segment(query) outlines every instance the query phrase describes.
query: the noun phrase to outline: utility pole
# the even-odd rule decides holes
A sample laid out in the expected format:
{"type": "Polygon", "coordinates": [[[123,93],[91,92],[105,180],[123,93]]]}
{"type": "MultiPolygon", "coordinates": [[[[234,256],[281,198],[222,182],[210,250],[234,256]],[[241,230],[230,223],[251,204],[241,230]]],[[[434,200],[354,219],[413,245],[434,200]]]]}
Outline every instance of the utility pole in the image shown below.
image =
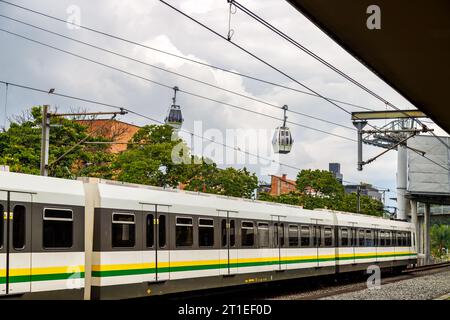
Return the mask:
{"type": "MultiPolygon", "coordinates": [[[[93,116],[98,115],[113,115],[113,120],[118,114],[123,115],[128,113],[125,109],[121,108],[119,112],[99,112],[77,113],[67,113],[63,114],[49,113],[49,105],[44,105],[42,109],[42,122],[41,145],[40,174],[43,176],[48,176],[49,160],[49,148],[50,126],[50,121],[51,117],[78,116],[85,115],[89,115],[93,116]]],[[[60,160],[69,153],[76,147],[83,142],[93,134],[91,133],[84,139],[83,139],[73,146],[61,156],[50,164],[50,166],[54,164],[60,160]]]]}
{"type": "Polygon", "coordinates": [[[361,207],[360,209],[361,202],[360,204],[361,189],[361,185],[358,185],[357,188],[357,193],[356,191],[357,199],[357,204],[356,202],[357,209],[356,207],[357,213],[361,213],[360,212],[361,207]]]}
{"type": "Polygon", "coordinates": [[[50,121],[49,106],[45,104],[42,109],[42,118],[41,148],[40,171],[41,176],[48,176],[48,171],[49,151],[49,145],[50,125],[50,121]]]}

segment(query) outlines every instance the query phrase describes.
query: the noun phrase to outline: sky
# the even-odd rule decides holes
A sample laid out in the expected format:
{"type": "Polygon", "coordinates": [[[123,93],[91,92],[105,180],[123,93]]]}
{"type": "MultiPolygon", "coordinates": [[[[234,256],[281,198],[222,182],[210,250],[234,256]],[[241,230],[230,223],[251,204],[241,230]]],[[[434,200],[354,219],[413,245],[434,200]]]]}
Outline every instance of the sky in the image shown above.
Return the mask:
{"type": "MultiPolygon", "coordinates": [[[[122,106],[163,122],[170,106],[174,87],[213,99],[260,112],[281,119],[282,111],[248,99],[234,95],[122,58],[88,47],[0,17],[0,28],[16,33],[165,84],[170,87],[161,87],[138,78],[39,45],[0,31],[0,80],[45,89],[55,88],[55,92],[122,106]]],[[[236,48],[226,41],[210,33],[156,0],[69,0],[19,0],[14,3],[66,20],[79,10],[80,24],[107,32],[152,47],[294,88],[303,89],[297,84],[236,48]]],[[[351,182],[367,182],[379,187],[395,189],[397,153],[393,150],[365,167],[362,172],[356,171],[357,147],[355,142],[288,123],[295,141],[291,153],[275,157],[270,151],[273,129],[281,125],[281,121],[225,106],[218,103],[179,93],[176,103],[181,106],[184,118],[183,128],[198,133],[204,137],[229,144],[237,143],[236,147],[302,169],[328,169],[329,162],[340,162],[344,180],[351,182]],[[240,141],[238,137],[244,132],[259,135],[257,140],[240,141]]],[[[0,14],[24,21],[166,69],[186,75],[279,106],[288,105],[289,109],[352,127],[351,116],[322,99],[265,84],[182,60],[81,29],[0,3],[0,14]]],[[[241,12],[231,16],[231,26],[234,31],[232,40],[323,95],[377,110],[386,110],[385,105],[268,30],[241,12]]],[[[287,2],[278,0],[240,0],[242,4],[320,56],[403,110],[415,107],[340,47],[287,2]]],[[[8,125],[8,119],[35,105],[49,104],[53,110],[66,111],[77,109],[92,111],[112,111],[105,107],[21,89],[9,86],[7,98],[5,85],[0,85],[0,126],[8,125]]],[[[167,0],[172,4],[225,36],[228,32],[229,7],[226,0],[167,0]]],[[[244,161],[242,154],[233,161],[222,161],[221,167],[246,167],[255,172],[261,181],[270,181],[268,174],[286,174],[294,180],[298,170],[287,166],[269,167],[267,161],[259,162],[252,156],[244,161]]],[[[288,112],[288,121],[356,140],[356,131],[326,123],[288,112]]],[[[194,151],[199,154],[209,155],[220,164],[226,151],[206,142],[201,149],[194,138],[194,151]]],[[[139,125],[154,124],[150,120],[130,114],[119,117],[123,121],[139,125]]],[[[371,158],[384,150],[364,145],[364,159],[371,158]]],[[[350,111],[359,111],[353,107],[340,105],[350,111]]],[[[436,126],[432,126],[439,135],[444,132],[436,126]]],[[[190,143],[190,135],[179,133],[190,143]]],[[[385,122],[372,122],[379,127],[385,122]]],[[[395,193],[388,193],[387,197],[395,197],[395,193]]]]}

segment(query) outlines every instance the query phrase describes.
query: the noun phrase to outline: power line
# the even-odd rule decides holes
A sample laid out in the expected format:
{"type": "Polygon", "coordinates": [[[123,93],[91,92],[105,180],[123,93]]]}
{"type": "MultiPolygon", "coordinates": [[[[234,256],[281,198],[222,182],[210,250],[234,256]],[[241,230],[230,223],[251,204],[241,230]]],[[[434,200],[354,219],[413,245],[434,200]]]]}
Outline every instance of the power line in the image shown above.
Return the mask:
{"type": "MultiPolygon", "coordinates": [[[[243,12],[257,21],[287,41],[312,57],[321,63],[340,75],[346,79],[371,95],[381,101],[388,106],[389,106],[398,111],[400,111],[400,109],[379,95],[351,77],[327,61],[316,54],[287,35],[259,16],[236,1],[234,0],[228,0],[228,1],[243,12]]],[[[431,134],[450,150],[450,146],[447,144],[439,137],[433,132],[429,132],[431,134]]],[[[424,126],[420,120],[416,119],[415,120],[418,124],[424,126]]]]}
{"type": "MultiPolygon", "coordinates": [[[[79,101],[97,105],[111,108],[120,110],[121,111],[126,111],[156,123],[164,125],[165,124],[161,121],[137,112],[125,107],[103,102],[71,95],[54,92],[50,93],[46,90],[20,84],[0,80],[0,83],[11,86],[23,89],[40,93],[48,95],[49,94],[67,99],[79,101]]],[[[185,129],[180,130],[191,135],[199,138],[203,141],[206,140],[212,142],[212,143],[221,145],[239,152],[261,159],[287,167],[299,171],[303,170],[301,168],[290,165],[274,160],[265,158],[258,155],[239,149],[241,148],[229,146],[223,143],[218,142],[212,139],[206,138],[201,135],[198,135],[185,129]]],[[[344,182],[353,184],[353,182],[345,181],[344,182]]],[[[376,188],[383,189],[387,188],[383,188],[375,186],[376,188]]]]}
{"type": "MultiPolygon", "coordinates": [[[[122,111],[126,111],[130,113],[141,117],[156,123],[164,125],[164,122],[153,118],[138,112],[134,111],[129,108],[127,108],[107,103],[84,98],[77,97],[72,95],[61,94],[54,92],[50,94],[61,97],[78,101],[87,102],[89,103],[103,106],[121,110],[122,111]]],[[[248,155],[267,161],[300,171],[303,169],[290,165],[271,159],[266,158],[256,154],[251,153],[247,151],[242,150],[239,148],[230,146],[224,143],[218,142],[213,139],[207,138],[184,129],[179,130],[199,138],[203,141],[205,140],[248,155]]],[[[49,94],[47,90],[37,88],[14,83],[4,81],[0,79],[0,83],[1,83],[20,88],[45,94],[49,94]]]]}
{"type": "MultiPolygon", "coordinates": [[[[212,84],[180,73],[176,72],[151,64],[144,61],[140,60],[97,46],[90,43],[66,36],[62,34],[31,24],[23,21],[0,14],[0,17],[2,17],[31,27],[72,41],[94,48],[101,51],[145,65],[177,76],[182,77],[195,82],[229,93],[263,104],[276,109],[282,110],[282,107],[276,105],[247,95],[212,84]]],[[[313,116],[301,112],[290,110],[288,112],[299,115],[314,119],[315,120],[338,126],[349,130],[356,131],[356,129],[352,127],[346,126],[338,123],[313,116]]]]}
{"type": "MultiPolygon", "coordinates": [[[[266,84],[292,91],[320,98],[322,97],[310,92],[304,91],[267,80],[262,79],[257,77],[241,73],[221,67],[202,62],[201,61],[189,58],[172,53],[146,45],[115,35],[89,27],[72,22],[53,16],[22,6],[7,1],[0,0],[3,3],[36,14],[67,24],[73,25],[85,30],[105,36],[134,45],[157,52],[197,64],[218,70],[235,75],[249,79],[266,84]]],[[[373,109],[359,105],[335,99],[327,98],[331,101],[362,109],[364,110],[373,111],[373,109]]]]}
{"type": "Polygon", "coordinates": [[[315,59],[332,70],[346,79],[371,95],[375,97],[386,104],[389,102],[365,86],[330,63],[313,52],[303,45],[302,45],[260,17],[236,1],[234,0],[229,0],[230,4],[231,3],[243,12],[252,18],[259,22],[267,28],[275,33],[307,54],[315,59]]]}
{"type": "Polygon", "coordinates": [[[283,71],[248,50],[234,42],[228,39],[216,31],[194,18],[175,7],[163,0],[159,0],[159,1],[187,18],[192,21],[219,37],[226,41],[265,65],[281,74],[292,81],[320,97],[341,110],[351,115],[349,111],[335,103],[328,98],[322,95],[308,86],[297,80],[283,71]]]}
{"type": "MultiPolygon", "coordinates": [[[[168,85],[136,74],[101,62],[85,57],[63,49],[58,48],[54,46],[29,38],[13,32],[0,28],[0,30],[7,33],[18,37],[38,44],[67,54],[92,63],[97,64],[142,80],[164,87],[168,89],[173,90],[173,86],[168,85]]],[[[218,103],[222,105],[230,107],[248,112],[259,115],[279,121],[283,121],[283,119],[272,116],[267,114],[252,110],[233,104],[206,97],[195,93],[180,89],[179,91],[186,94],[200,99],[218,103]]],[[[295,122],[287,121],[288,123],[307,129],[323,133],[329,135],[341,138],[349,141],[356,142],[356,140],[347,137],[332,133],[319,129],[300,124],[295,122]]]]}
{"type": "MultiPolygon", "coordinates": [[[[163,0],[158,0],[164,4],[193,22],[226,41],[234,46],[267,66],[276,71],[315,94],[319,96],[323,99],[327,101],[334,106],[351,115],[351,113],[327,98],[294,78],[278,68],[263,59],[259,57],[255,54],[249,51],[240,45],[226,38],[219,33],[198,20],[194,18],[163,0]]],[[[381,97],[379,97],[385,104],[390,106],[394,108],[399,111],[401,110],[386,100],[381,97]]],[[[448,145],[433,133],[433,135],[437,138],[450,150],[450,146],[448,145]]],[[[379,129],[370,124],[367,124],[371,127],[376,130],[381,132],[379,129]]],[[[415,119],[420,125],[422,123],[417,119],[415,119]]],[[[442,167],[442,166],[436,163],[436,164],[442,167]]],[[[449,171],[449,169],[445,169],[449,171]]]]}

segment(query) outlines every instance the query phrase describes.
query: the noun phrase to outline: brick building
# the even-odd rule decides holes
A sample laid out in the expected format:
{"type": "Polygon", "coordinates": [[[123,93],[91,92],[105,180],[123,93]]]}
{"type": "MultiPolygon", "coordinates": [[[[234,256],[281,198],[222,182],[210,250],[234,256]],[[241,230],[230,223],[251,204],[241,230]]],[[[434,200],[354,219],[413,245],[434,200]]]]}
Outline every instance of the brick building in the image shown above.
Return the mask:
{"type": "Polygon", "coordinates": [[[77,120],[77,122],[88,127],[88,133],[94,133],[93,136],[106,138],[115,143],[110,145],[109,150],[112,153],[119,153],[127,149],[127,144],[138,130],[141,128],[135,125],[116,120],[102,119],[95,119],[93,120],[77,120]]]}
{"type": "Polygon", "coordinates": [[[286,174],[283,174],[280,178],[280,176],[271,175],[271,180],[270,195],[274,196],[278,196],[282,194],[286,194],[297,190],[296,187],[296,182],[297,181],[288,179],[286,174]]]}

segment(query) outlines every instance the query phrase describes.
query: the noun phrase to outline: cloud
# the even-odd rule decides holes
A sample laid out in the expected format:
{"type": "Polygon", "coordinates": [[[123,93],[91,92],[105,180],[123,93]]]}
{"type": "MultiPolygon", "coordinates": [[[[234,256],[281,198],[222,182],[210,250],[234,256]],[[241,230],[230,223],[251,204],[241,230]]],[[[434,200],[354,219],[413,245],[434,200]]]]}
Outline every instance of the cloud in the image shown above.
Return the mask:
{"type": "MultiPolygon", "coordinates": [[[[201,28],[157,1],[88,0],[40,1],[38,6],[34,1],[22,0],[16,3],[65,19],[67,7],[74,4],[81,9],[81,23],[134,41],[179,55],[306,91],[304,87],[274,71],[228,43],[201,28]]],[[[163,120],[171,103],[172,90],[54,51],[0,32],[0,79],[46,89],[55,87],[58,92],[131,108],[152,118],[163,120]]],[[[280,106],[287,104],[289,109],[336,122],[352,127],[350,116],[322,99],[272,86],[174,58],[160,53],[83,30],[70,30],[63,24],[0,3],[0,12],[147,62],[280,106]]],[[[318,92],[327,96],[377,109],[385,109],[384,105],[299,50],[282,40],[238,11],[232,18],[232,28],[236,31],[233,40],[318,92]]],[[[356,143],[290,124],[295,142],[291,154],[280,156],[279,161],[295,167],[328,169],[328,162],[341,162],[345,180],[370,182],[376,185],[395,187],[396,153],[392,151],[373,163],[365,167],[363,172],[356,171],[356,143]]],[[[248,0],[242,3],[342,70],[399,106],[412,107],[407,101],[353,58],[286,2],[275,0],[256,1],[248,0]]],[[[237,105],[278,118],[283,117],[280,110],[172,75],[138,63],[119,58],[0,18],[2,27],[88,57],[172,86],[217,100],[237,105]]],[[[180,93],[178,100],[185,118],[184,129],[193,130],[195,121],[202,121],[204,129],[217,129],[225,134],[227,129],[262,129],[269,131],[280,125],[279,121],[180,93]]],[[[7,117],[33,106],[48,103],[63,111],[75,106],[92,110],[105,110],[102,107],[9,87],[7,117]]],[[[225,36],[228,30],[228,5],[225,1],[203,0],[185,0],[171,3],[204,22],[225,36]]],[[[355,132],[311,119],[304,116],[288,113],[289,121],[355,139],[355,132]]],[[[141,125],[149,124],[150,120],[128,114],[122,120],[141,125]]],[[[0,125],[4,120],[4,88],[0,88],[0,125]]],[[[298,171],[283,165],[277,173],[286,173],[293,179],[298,171]]],[[[365,150],[365,159],[382,151],[368,146],[365,150]]],[[[266,134],[267,139],[258,140],[257,144],[261,149],[271,142],[271,134],[266,134]]],[[[257,165],[249,164],[250,169],[260,172],[257,165]]],[[[358,110],[349,106],[341,105],[351,111],[358,110]]],[[[260,178],[268,180],[261,173],[260,178]]]]}

